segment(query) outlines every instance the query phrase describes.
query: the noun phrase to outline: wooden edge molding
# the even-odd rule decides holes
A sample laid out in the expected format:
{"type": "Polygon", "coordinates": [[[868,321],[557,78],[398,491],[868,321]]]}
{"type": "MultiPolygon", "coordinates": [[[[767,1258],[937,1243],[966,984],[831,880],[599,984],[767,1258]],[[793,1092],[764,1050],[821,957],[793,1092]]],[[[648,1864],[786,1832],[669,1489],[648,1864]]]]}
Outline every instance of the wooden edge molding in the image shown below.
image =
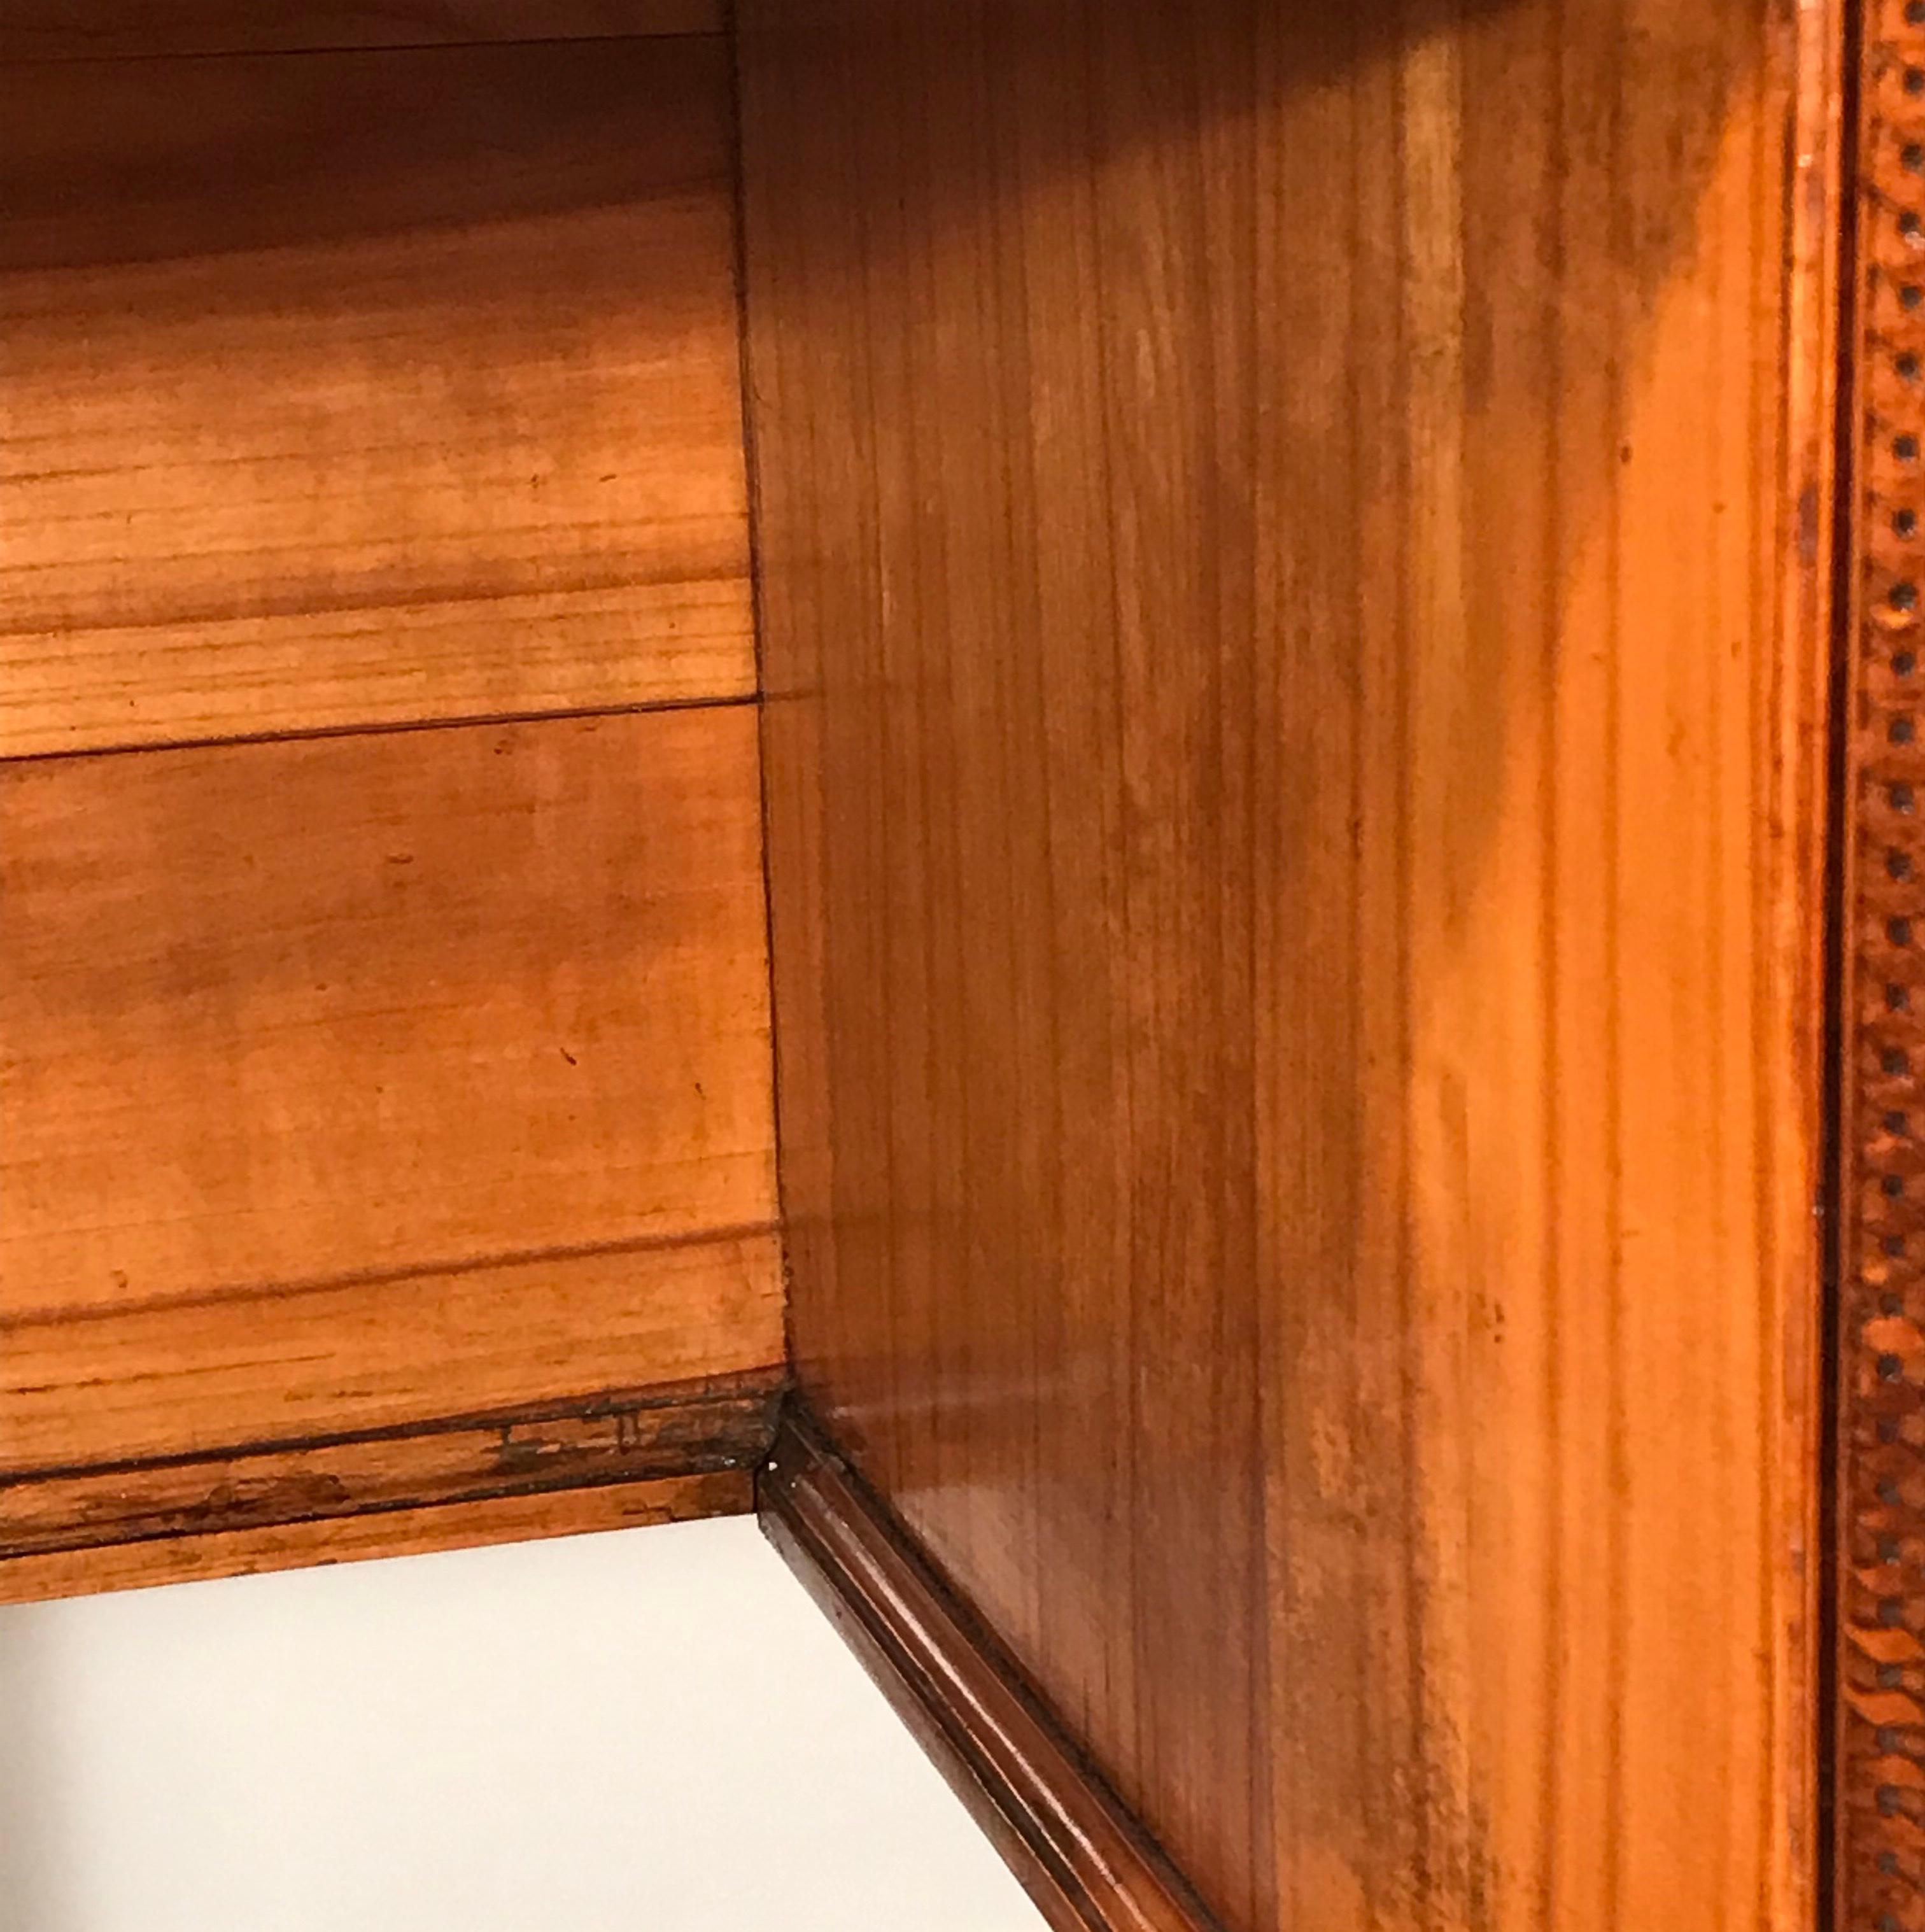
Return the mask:
{"type": "Polygon", "coordinates": [[[1843,497],[1844,736],[1840,892],[1838,1307],[1837,1310],[1834,1919],[1838,1932],[1925,1932],[1925,8],[1913,0],[1867,0],[1856,52],[1847,482],[1843,497]]]}
{"type": "Polygon", "coordinates": [[[182,1535],[0,1561],[0,1604],[13,1604],[229,1576],[655,1526],[748,1513],[753,1507],[753,1472],[741,1468],[694,1475],[672,1476],[251,1528],[182,1535]]]}
{"type": "Polygon", "coordinates": [[[757,1484],[762,1527],[847,1641],[1003,1856],[1050,1924],[1060,1932],[1221,1932],[1216,1919],[1035,1696],[1013,1664],[948,1592],[902,1530],[807,1416],[790,1403],[757,1484]]]}
{"type": "MultiPolygon", "coordinates": [[[[15,1568],[57,1556],[98,1557],[103,1574],[125,1565],[110,1554],[127,1546],[366,1517],[414,1517],[439,1509],[753,1469],[766,1453],[774,1435],[786,1371],[778,1366],[747,1373],[293,1442],[248,1445],[216,1454],[24,1472],[0,1479],[0,1601],[13,1596],[15,1568]]],[[[57,1566],[61,1578],[85,1575],[85,1563],[57,1566]]]]}

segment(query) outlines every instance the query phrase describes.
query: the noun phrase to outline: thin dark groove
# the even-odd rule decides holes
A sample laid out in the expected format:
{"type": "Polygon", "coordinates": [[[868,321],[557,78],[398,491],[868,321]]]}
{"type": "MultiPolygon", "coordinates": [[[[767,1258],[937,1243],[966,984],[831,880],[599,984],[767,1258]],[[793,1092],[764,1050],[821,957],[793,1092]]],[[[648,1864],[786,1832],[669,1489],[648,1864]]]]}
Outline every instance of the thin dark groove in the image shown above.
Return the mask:
{"type": "Polygon", "coordinates": [[[214,1463],[475,1432],[570,1420],[594,1420],[620,1414],[677,1408],[723,1410],[775,1400],[788,1386],[786,1366],[774,1364],[764,1369],[592,1394],[510,1408],[487,1409],[408,1423],[308,1436],[253,1438],[220,1448],[106,1461],[31,1467],[0,1475],[0,1493],[34,1484],[107,1478],[214,1463]]]}
{"type": "Polygon", "coordinates": [[[0,767],[99,758],[116,758],[163,752],[193,752],[358,737],[380,737],[408,734],[616,718],[658,712],[727,710],[760,706],[759,691],[709,697],[675,698],[611,705],[463,714],[442,718],[352,722],[340,724],[175,738],[11,754],[0,753],[0,767]]]}
{"type": "Polygon", "coordinates": [[[745,92],[739,20],[742,0],[724,0],[729,155],[731,164],[732,278],[736,307],[753,681],[757,712],[757,778],[760,824],[759,866],[768,1004],[769,1063],[777,1209],[775,1224],[785,1360],[796,1358],[786,1238],[787,1167],[782,1157],[784,1083],[781,1078],[781,1020],[777,998],[775,905],[771,832],[773,820],[766,689],[766,603],[761,544],[761,472],[756,430],[748,279],[748,194],[743,109],[745,92]]]}
{"type": "Polygon", "coordinates": [[[293,1280],[253,1282],[182,1296],[154,1296],[79,1308],[55,1307],[11,1311],[0,1318],[0,1338],[28,1326],[63,1325],[157,1312],[213,1306],[269,1296],[277,1298],[358,1287],[373,1287],[445,1276],[461,1276],[548,1262],[557,1263],[627,1254],[651,1254],[756,1238],[777,1232],[773,1221],[701,1228],[685,1233],[505,1252],[463,1260],[433,1260],[394,1268],[380,1268],[293,1280]]]}
{"type": "MultiPolygon", "coordinates": [[[[865,272],[851,327],[852,353],[859,345],[864,450],[870,469],[862,479],[865,562],[877,596],[886,581],[889,547],[881,470],[898,384],[912,398],[896,421],[907,475],[919,474],[926,455],[943,464],[945,430],[940,412],[922,422],[914,401],[922,347],[912,338],[898,345],[891,340],[892,286],[878,288],[875,262],[892,242],[904,250],[899,268],[905,314],[919,293],[932,308],[940,300],[938,260],[928,232],[904,208],[889,212],[859,192],[853,212],[865,272]]],[[[913,856],[931,886],[923,895],[927,930],[919,934],[920,996],[928,1012],[939,1010],[938,956],[946,938],[957,985],[970,974],[959,920],[940,935],[930,900],[952,889],[961,872],[959,821],[952,810],[940,808],[937,770],[953,773],[961,764],[952,722],[956,660],[945,650],[935,660],[941,702],[928,702],[934,679],[917,662],[908,717],[898,725],[897,707],[885,703],[874,714],[880,772],[892,770],[897,735],[915,754],[913,856]]],[[[928,136],[931,122],[928,32],[913,10],[894,9],[892,46],[922,109],[920,141],[910,138],[913,122],[892,117],[884,122],[886,160],[912,195],[926,195],[936,178],[928,136]]],[[[893,815],[886,780],[883,793],[867,796],[868,849],[879,858],[883,915],[864,943],[879,972],[879,1037],[893,1044],[900,1012],[894,958],[897,878],[889,860],[893,815]]],[[[904,1311],[920,1300],[932,1356],[948,1361],[959,1331],[943,1324],[943,1260],[923,1259],[907,1293],[901,1263],[903,1233],[892,1224],[883,1233],[886,1333],[904,1332],[904,1311]]],[[[889,1364],[890,1464],[913,1468],[919,1453],[937,1487],[945,1480],[942,1430],[919,1430],[901,1360],[889,1364]]],[[[931,1042],[916,1072],[932,1096],[952,1078],[961,1226],[973,1224],[967,1069],[946,1074],[931,1042]]],[[[915,610],[945,571],[948,537],[942,526],[912,521],[904,554],[915,610]]],[[[895,1080],[884,1070],[885,1112],[877,1151],[886,1198],[897,1201],[905,1136],[896,1120],[895,1080]]],[[[887,685],[895,662],[891,626],[878,604],[862,670],[887,685]]],[[[932,1174],[943,1158],[941,1132],[934,1110],[920,1139],[932,1174]]],[[[858,174],[878,146],[872,135],[845,146],[842,164],[858,174]]],[[[861,97],[861,74],[844,68],[845,98],[861,97]]],[[[917,974],[904,972],[913,1013],[917,974]]],[[[969,1262],[962,1256],[949,1262],[966,1276],[969,1262]]]]}
{"type": "Polygon", "coordinates": [[[1861,0],[1845,0],[1839,118],[1839,230],[1834,260],[1839,376],[1834,400],[1831,596],[1822,916],[1824,926],[1819,1194],[1820,1288],[1818,1344],[1819,1466],[1818,1472],[1815,1699],[1816,1843],[1813,1850],[1816,1932],[1850,1932],[1842,1923],[1840,1779],[1842,1774],[1840,1643],[1843,1370],[1843,1306],[1849,1162],[1846,994],[1849,980],[1850,734],[1855,650],[1853,566],[1858,526],[1855,439],[1861,231],[1860,140],[1865,23],[1861,0]]]}
{"type": "Polygon", "coordinates": [[[181,1528],[124,1534],[90,1534],[84,1541],[54,1542],[31,1549],[0,1550],[0,1576],[8,1564],[50,1557],[78,1556],[139,1546],[196,1540],[211,1536],[289,1528],[473,1504],[727,1474],[753,1469],[754,1462],[697,1456],[658,1467],[646,1464],[620,1471],[578,1472],[553,1480],[532,1478],[507,1483],[487,1483],[440,1496],[378,1499],[337,1510],[265,1514],[254,1520],[207,1522],[181,1528]]]}
{"type": "Polygon", "coordinates": [[[715,28],[657,32],[640,31],[619,34],[547,34],[387,42],[349,41],[285,46],[233,47],[51,54],[25,53],[0,56],[0,75],[13,70],[139,63],[280,59],[314,56],[416,54],[502,48],[585,46],[655,42],[683,43],[716,42],[726,36],[715,28]]]}

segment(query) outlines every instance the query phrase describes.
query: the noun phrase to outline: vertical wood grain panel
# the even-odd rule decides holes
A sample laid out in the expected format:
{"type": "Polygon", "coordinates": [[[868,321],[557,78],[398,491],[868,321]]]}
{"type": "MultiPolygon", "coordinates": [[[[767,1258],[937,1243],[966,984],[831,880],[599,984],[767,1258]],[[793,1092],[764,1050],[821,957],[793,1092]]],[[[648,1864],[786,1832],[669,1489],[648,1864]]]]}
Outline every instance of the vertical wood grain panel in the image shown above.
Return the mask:
{"type": "Polygon", "coordinates": [[[746,0],[742,12],[751,418],[757,452],[779,1069],[798,1378],[818,1413],[1231,1928],[1799,1928],[1810,1902],[1808,1637],[1823,623],[1798,538],[1801,491],[1822,490],[1822,208],[1834,12],[1731,0],[1414,0],[1372,14],[1245,5],[746,0]]]}

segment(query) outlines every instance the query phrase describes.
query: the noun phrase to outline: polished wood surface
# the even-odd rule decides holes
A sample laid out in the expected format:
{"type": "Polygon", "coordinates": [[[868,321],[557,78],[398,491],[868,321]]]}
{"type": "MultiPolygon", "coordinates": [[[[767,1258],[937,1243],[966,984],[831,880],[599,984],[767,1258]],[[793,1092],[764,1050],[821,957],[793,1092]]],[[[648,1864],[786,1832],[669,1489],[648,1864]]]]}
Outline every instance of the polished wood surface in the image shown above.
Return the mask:
{"type": "Polygon", "coordinates": [[[35,1468],[217,1454],[241,1445],[430,1424],[439,1419],[763,1370],[784,1359],[779,1243],[773,1230],[389,1275],[315,1288],[269,1288],[196,1300],[0,1322],[0,1478],[35,1468]]]}
{"type": "Polygon", "coordinates": [[[893,1519],[807,1416],[791,1406],[757,1483],[757,1507],[766,1532],[863,1662],[1023,1882],[1046,1921],[1060,1932],[1219,1932],[1215,1923],[1169,1863],[1039,1706],[1019,1673],[931,1575],[893,1519]]]}
{"type": "Polygon", "coordinates": [[[748,1376],[616,1392],[589,1399],[448,1417],[430,1426],[250,1447],[220,1455],[117,1463],[94,1469],[31,1469],[0,1480],[0,1562],[11,1558],[433,1506],[445,1506],[598,1484],[754,1466],[765,1456],[772,1437],[783,1377],[779,1366],[748,1376]]]}
{"type": "Polygon", "coordinates": [[[515,0],[496,6],[0,4],[0,1594],[88,1588],[627,1520],[747,1503],[703,1472],[755,1457],[767,1418],[661,1406],[663,1391],[780,1376],[782,1340],[735,266],[731,80],[713,0],[515,0]],[[538,1506],[506,1491],[610,1485],[595,1504],[538,1506]]]}
{"type": "Polygon", "coordinates": [[[21,1556],[0,1561],[0,1603],[22,1602],[302,1567],[744,1514],[752,1507],[753,1474],[745,1468],[351,1516],[124,1544],[105,1549],[21,1556]]]}
{"type": "Polygon", "coordinates": [[[1744,0],[1415,0],[1390,10],[1058,0],[1017,10],[903,0],[743,0],[745,208],[783,1150],[797,1374],[827,1426],[1230,1927],[1596,1932],[1809,1925],[1819,890],[1824,709],[1822,248],[1838,12],[1744,0]]]}
{"type": "MultiPolygon", "coordinates": [[[[461,1504],[510,1486],[500,1413],[547,1403],[590,1418],[582,1441],[542,1441],[539,1486],[657,1473],[649,1443],[601,1406],[608,1392],[778,1369],[782,1359],[754,714],[726,708],[0,764],[0,1553],[259,1525],[265,1520],[461,1504]]],[[[160,1562],[103,1556],[99,1588],[160,1562]]],[[[250,1564],[307,1545],[248,1544],[250,1564]]]]}
{"type": "Polygon", "coordinates": [[[0,1317],[11,1322],[470,1262],[765,1226],[774,1208],[754,716],[743,707],[0,765],[0,1034],[8,1048],[0,1094],[0,1317]]]}
{"type": "Polygon", "coordinates": [[[1925,23],[1900,0],[1873,0],[1865,14],[1858,104],[1857,268],[1852,345],[1853,485],[1847,522],[1849,583],[1841,1042],[1837,1712],[1835,1923],[1840,1932],[1913,1932],[1925,1923],[1925,1144],[1921,1112],[1925,1077],[1925,848],[1918,824],[1925,763],[1921,739],[1921,598],[1925,583],[1925,260],[1923,256],[1925,23]]]}
{"type": "Polygon", "coordinates": [[[0,754],[31,753],[747,694],[754,689],[733,244],[727,56],[718,38],[700,37],[201,59],[76,61],[13,70],[0,134],[0,754]]]}
{"type": "Polygon", "coordinates": [[[315,49],[653,34],[718,33],[724,26],[723,0],[329,0],[268,5],[256,0],[0,0],[0,61],[97,58],[116,56],[210,55],[251,50],[315,49]]]}

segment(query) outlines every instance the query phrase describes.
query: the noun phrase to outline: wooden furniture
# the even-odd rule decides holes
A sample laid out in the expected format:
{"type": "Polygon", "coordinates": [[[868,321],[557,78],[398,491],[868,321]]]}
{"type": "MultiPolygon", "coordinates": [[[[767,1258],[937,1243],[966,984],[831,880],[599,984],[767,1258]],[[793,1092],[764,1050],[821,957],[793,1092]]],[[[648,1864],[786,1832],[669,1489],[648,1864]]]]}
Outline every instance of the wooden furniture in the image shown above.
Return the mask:
{"type": "Polygon", "coordinates": [[[1919,1162],[1919,602],[1925,590],[1925,6],[1844,0],[456,0],[257,9],[214,0],[0,0],[0,1598],[751,1507],[796,1558],[1061,1926],[1376,1932],[1915,1932],[1925,1912],[1925,1164],[1919,1162]]]}
{"type": "Polygon", "coordinates": [[[557,1526],[746,1505],[784,1375],[733,202],[733,118],[727,46],[703,8],[634,4],[419,9],[140,6],[0,8],[7,109],[0,140],[0,376],[7,397],[0,574],[0,1594],[204,1571],[343,1547],[313,1521],[350,1516],[371,1547],[527,1531],[551,1490],[557,1526]]]}

